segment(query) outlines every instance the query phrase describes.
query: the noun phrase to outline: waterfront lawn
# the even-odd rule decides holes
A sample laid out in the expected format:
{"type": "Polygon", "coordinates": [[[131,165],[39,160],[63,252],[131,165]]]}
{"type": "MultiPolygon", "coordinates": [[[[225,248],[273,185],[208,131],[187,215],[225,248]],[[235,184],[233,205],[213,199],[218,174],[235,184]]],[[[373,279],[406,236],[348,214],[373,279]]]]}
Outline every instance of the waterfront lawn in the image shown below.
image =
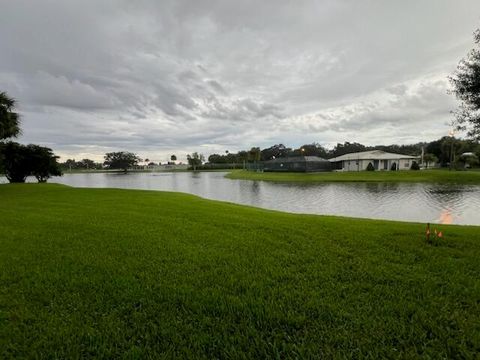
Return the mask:
{"type": "Polygon", "coordinates": [[[412,170],[400,171],[372,171],[350,172],[337,172],[303,173],[259,172],[241,170],[233,171],[226,175],[227,178],[233,179],[256,180],[284,182],[301,182],[305,183],[328,182],[419,182],[442,183],[475,184],[480,184],[480,171],[471,170],[467,171],[462,171],[438,169],[414,171],[412,170]]]}
{"type": "Polygon", "coordinates": [[[480,232],[478,227],[437,226],[445,234],[438,247],[424,243],[424,224],[418,224],[281,213],[203,199],[186,194],[112,189],[82,189],[50,184],[0,185],[0,358],[262,358],[439,358],[474,358],[480,351],[480,232]]]}

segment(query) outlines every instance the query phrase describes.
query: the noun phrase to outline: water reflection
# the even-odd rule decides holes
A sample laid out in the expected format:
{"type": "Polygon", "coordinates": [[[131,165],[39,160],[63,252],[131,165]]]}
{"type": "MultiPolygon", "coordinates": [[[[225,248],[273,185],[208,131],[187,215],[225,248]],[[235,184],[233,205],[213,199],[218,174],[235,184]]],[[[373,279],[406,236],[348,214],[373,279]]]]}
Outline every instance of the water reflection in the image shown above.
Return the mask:
{"type": "Polygon", "coordinates": [[[442,224],[452,224],[453,222],[453,217],[451,211],[452,210],[442,210],[440,214],[440,218],[439,218],[438,222],[442,224]]]}
{"type": "Polygon", "coordinates": [[[365,190],[371,193],[378,193],[393,192],[397,191],[399,187],[399,183],[362,183],[356,185],[363,185],[365,188],[365,190]]]}
{"type": "Polygon", "coordinates": [[[51,181],[78,187],[100,187],[176,191],[194,194],[202,197],[277,210],[300,213],[324,214],[357,217],[439,223],[447,223],[480,225],[480,185],[454,185],[391,183],[335,183],[313,184],[275,183],[268,182],[224,179],[224,173],[214,172],[200,172],[198,173],[140,173],[118,174],[68,174],[51,181]]]}

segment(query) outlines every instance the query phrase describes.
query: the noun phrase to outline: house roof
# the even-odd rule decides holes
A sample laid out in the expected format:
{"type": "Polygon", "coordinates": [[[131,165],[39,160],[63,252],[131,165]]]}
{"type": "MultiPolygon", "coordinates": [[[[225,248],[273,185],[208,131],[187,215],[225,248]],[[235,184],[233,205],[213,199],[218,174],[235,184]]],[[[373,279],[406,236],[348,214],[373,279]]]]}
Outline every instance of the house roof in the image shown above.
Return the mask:
{"type": "Polygon", "coordinates": [[[390,153],[380,150],[372,150],[370,151],[358,152],[346,154],[333,158],[329,159],[329,161],[333,162],[349,160],[389,160],[410,159],[418,159],[418,156],[414,156],[406,155],[402,154],[390,153]]]}

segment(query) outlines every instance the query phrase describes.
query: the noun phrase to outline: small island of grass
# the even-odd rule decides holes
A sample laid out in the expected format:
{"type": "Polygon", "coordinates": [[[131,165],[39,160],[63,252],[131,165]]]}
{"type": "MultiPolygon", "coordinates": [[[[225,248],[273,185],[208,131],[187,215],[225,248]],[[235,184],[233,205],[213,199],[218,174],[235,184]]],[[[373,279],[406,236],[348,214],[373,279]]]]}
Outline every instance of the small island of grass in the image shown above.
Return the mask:
{"type": "Polygon", "coordinates": [[[422,182],[435,183],[480,184],[480,171],[462,171],[438,169],[415,171],[411,170],[403,171],[385,171],[333,172],[302,173],[288,172],[260,172],[241,170],[236,170],[227,174],[226,177],[231,179],[254,180],[282,182],[316,183],[329,182],[403,182],[418,183],[422,182]]]}

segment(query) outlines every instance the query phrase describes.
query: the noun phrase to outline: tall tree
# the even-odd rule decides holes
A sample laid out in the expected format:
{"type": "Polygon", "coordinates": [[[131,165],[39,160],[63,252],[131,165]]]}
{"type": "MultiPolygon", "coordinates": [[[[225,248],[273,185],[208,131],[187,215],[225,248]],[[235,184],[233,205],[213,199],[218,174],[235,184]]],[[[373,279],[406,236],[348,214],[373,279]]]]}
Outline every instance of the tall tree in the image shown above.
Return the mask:
{"type": "Polygon", "coordinates": [[[327,158],[328,154],[328,152],[323,146],[318,143],[314,143],[310,144],[305,144],[300,147],[300,148],[295,150],[295,153],[298,153],[299,155],[308,156],[317,156],[323,158],[327,158]]]}
{"type": "Polygon", "coordinates": [[[188,163],[193,169],[195,172],[197,167],[198,166],[202,165],[202,164],[204,160],[205,160],[203,155],[196,152],[195,152],[190,155],[190,154],[187,155],[187,159],[188,163]]]}
{"type": "Polygon", "coordinates": [[[20,126],[19,115],[14,111],[16,103],[15,99],[11,98],[4,92],[0,92],[0,140],[18,136],[20,133],[20,126]]]}
{"type": "Polygon", "coordinates": [[[4,157],[5,155],[4,166],[5,174],[9,182],[21,183],[25,182],[26,178],[31,175],[35,176],[38,182],[45,182],[52,176],[62,176],[57,159],[59,157],[54,155],[51,149],[36,145],[31,144],[27,146],[13,142],[8,142],[3,149],[4,157]]]}
{"type": "Polygon", "coordinates": [[[47,181],[51,176],[61,176],[62,174],[59,165],[57,161],[59,157],[54,154],[50,148],[44,147],[37,145],[31,144],[27,146],[28,150],[29,162],[30,173],[36,178],[39,183],[43,183],[47,181]]]}
{"type": "Polygon", "coordinates": [[[3,168],[5,175],[9,182],[14,183],[23,183],[26,179],[31,173],[28,150],[26,146],[19,144],[15,142],[9,142],[4,145],[2,149],[3,161],[3,168]]]}
{"type": "Polygon", "coordinates": [[[429,164],[434,164],[439,161],[438,160],[438,159],[434,154],[430,153],[425,153],[423,158],[425,167],[428,168],[429,164]]]}
{"type": "MultiPolygon", "coordinates": [[[[260,159],[264,161],[269,160],[275,158],[286,157],[291,150],[291,149],[286,147],[282,144],[276,144],[268,148],[261,150],[260,159]]],[[[256,155],[252,155],[253,158],[256,155]]],[[[253,148],[251,149],[255,149],[257,148],[253,148]]]]}
{"type": "Polygon", "coordinates": [[[330,152],[330,157],[337,157],[348,153],[366,151],[369,149],[364,145],[359,143],[353,142],[355,143],[345,142],[344,144],[338,143],[337,144],[330,152]]]}
{"type": "Polygon", "coordinates": [[[237,161],[241,163],[242,162],[244,162],[248,160],[249,155],[247,151],[239,151],[237,154],[237,161]]]}
{"type": "Polygon", "coordinates": [[[226,156],[218,154],[211,154],[208,158],[208,162],[211,163],[219,164],[220,163],[227,163],[227,159],[226,156]]]}
{"type": "Polygon", "coordinates": [[[111,169],[122,169],[126,173],[128,169],[136,165],[140,161],[141,161],[139,157],[135,154],[130,152],[112,152],[108,153],[104,156],[105,162],[104,160],[104,165],[111,169]]]}
{"type": "Polygon", "coordinates": [[[96,167],[96,163],[92,160],[88,159],[84,159],[80,162],[82,167],[86,169],[95,169],[96,167]]]}
{"type": "Polygon", "coordinates": [[[460,61],[455,72],[449,79],[453,87],[453,92],[460,101],[460,105],[458,109],[455,113],[457,126],[459,130],[469,130],[467,135],[480,140],[480,28],[474,32],[474,39],[477,47],[471,50],[467,56],[460,61]]]}
{"type": "Polygon", "coordinates": [[[248,153],[248,161],[255,163],[261,160],[261,152],[259,147],[252,147],[248,153]]]}

